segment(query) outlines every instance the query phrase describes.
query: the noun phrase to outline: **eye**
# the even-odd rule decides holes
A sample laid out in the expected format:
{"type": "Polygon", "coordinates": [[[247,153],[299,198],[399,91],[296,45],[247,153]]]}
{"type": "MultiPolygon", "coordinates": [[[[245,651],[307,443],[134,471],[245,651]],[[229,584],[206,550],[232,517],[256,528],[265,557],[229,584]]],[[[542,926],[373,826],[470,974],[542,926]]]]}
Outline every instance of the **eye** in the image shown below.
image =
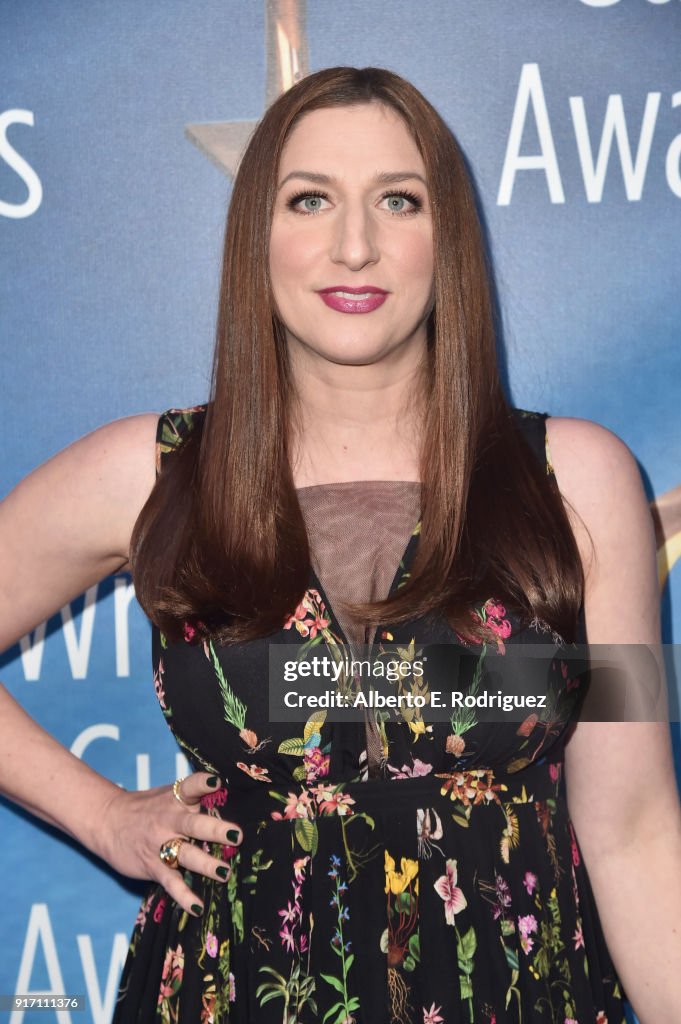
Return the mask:
{"type": "Polygon", "coordinates": [[[323,209],[323,205],[327,198],[323,193],[317,192],[306,192],[297,194],[288,199],[287,204],[288,208],[304,215],[309,214],[315,214],[319,212],[323,209]]]}
{"type": "Polygon", "coordinates": [[[404,191],[386,193],[382,196],[381,201],[386,203],[386,208],[392,213],[398,215],[407,215],[417,213],[422,207],[422,202],[420,198],[412,193],[404,191]]]}

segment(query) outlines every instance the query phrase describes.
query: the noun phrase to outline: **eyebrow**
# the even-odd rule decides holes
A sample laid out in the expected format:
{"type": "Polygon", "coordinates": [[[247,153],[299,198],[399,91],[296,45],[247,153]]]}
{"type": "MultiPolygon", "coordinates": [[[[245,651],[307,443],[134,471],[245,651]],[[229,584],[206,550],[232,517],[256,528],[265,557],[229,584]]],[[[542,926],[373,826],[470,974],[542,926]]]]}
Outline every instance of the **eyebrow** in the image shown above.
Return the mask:
{"type": "MultiPolygon", "coordinates": [[[[382,172],[377,174],[374,179],[376,183],[380,185],[395,184],[406,180],[417,179],[427,188],[427,183],[423,176],[417,172],[411,171],[398,171],[396,172],[382,172]]],[[[301,170],[293,170],[282,181],[278,187],[279,190],[290,180],[294,178],[305,180],[319,185],[333,185],[337,180],[332,176],[321,173],[309,172],[301,170]]]]}

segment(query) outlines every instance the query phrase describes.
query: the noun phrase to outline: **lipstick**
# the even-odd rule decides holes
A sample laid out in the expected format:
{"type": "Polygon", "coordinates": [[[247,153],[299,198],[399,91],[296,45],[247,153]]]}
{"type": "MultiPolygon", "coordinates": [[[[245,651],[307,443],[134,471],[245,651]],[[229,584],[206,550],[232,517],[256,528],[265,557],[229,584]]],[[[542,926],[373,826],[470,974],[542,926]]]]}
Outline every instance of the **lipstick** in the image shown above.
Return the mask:
{"type": "Polygon", "coordinates": [[[341,285],[317,290],[320,297],[328,307],[342,313],[368,313],[380,307],[388,297],[389,292],[373,286],[354,286],[341,285]]]}

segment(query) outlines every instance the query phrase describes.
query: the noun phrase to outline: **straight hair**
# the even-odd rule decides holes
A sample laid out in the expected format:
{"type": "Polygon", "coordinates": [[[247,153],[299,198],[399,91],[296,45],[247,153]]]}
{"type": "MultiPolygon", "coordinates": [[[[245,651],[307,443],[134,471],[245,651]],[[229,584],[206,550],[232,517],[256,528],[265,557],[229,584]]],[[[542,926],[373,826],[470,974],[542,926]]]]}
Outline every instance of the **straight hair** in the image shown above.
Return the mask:
{"type": "Polygon", "coordinates": [[[471,605],[492,596],[515,607],[523,620],[541,619],[567,641],[575,639],[584,583],[580,554],[555,480],[538,461],[517,426],[502,388],[498,365],[490,276],[474,191],[459,145],[439,114],[413,85],[386,69],[337,67],[311,74],[271,104],[246,147],[234,184],[226,227],[210,399],[189,436],[167,461],[132,531],[131,561],[137,598],[150,619],[170,638],[180,638],[187,620],[221,643],[245,642],[276,632],[297,608],[310,581],[310,550],[290,464],[290,441],[295,395],[283,326],[274,309],[269,276],[269,239],[281,152],[292,129],[310,110],[379,102],[399,114],[410,132],[424,161],[433,220],[434,306],[429,319],[420,463],[421,529],[409,580],[385,601],[344,606],[352,616],[371,625],[407,622],[439,609],[457,633],[482,642],[490,636],[488,629],[471,615],[471,605]]]}

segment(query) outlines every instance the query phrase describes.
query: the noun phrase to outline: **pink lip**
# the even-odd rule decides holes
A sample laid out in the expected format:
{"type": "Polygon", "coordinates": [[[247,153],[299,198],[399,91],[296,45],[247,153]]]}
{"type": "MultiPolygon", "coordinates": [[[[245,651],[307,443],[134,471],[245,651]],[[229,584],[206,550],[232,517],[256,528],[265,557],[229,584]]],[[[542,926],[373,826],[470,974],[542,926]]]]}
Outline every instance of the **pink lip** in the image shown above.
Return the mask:
{"type": "Polygon", "coordinates": [[[345,313],[368,313],[382,305],[390,293],[374,286],[346,286],[342,285],[321,289],[317,292],[327,306],[337,311],[345,313]],[[357,299],[350,297],[357,295],[357,299]]]}

